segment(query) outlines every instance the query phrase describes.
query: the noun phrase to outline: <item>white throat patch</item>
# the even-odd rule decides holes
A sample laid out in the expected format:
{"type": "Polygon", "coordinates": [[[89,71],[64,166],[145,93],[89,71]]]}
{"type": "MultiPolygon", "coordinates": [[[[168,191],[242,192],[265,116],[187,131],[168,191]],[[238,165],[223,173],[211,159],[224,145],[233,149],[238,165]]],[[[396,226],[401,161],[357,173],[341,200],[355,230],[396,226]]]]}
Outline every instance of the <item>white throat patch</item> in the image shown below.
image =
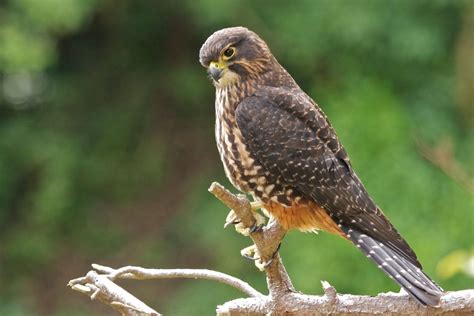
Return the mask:
{"type": "Polygon", "coordinates": [[[214,80],[214,85],[218,88],[225,88],[225,87],[234,83],[239,79],[239,75],[238,74],[234,72],[229,70],[230,69],[225,69],[221,77],[218,82],[215,82],[214,80]]]}

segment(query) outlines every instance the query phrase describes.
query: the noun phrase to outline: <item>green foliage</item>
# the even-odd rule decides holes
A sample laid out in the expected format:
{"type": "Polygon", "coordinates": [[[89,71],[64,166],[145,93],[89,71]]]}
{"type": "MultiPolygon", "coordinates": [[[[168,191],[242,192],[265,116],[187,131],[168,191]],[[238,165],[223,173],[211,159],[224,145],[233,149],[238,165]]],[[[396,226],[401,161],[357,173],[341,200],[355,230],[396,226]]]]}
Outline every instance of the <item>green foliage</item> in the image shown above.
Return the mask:
{"type": "Polygon", "coordinates": [[[25,69],[32,70],[41,70],[50,64],[55,57],[55,52],[52,46],[50,39],[41,34],[34,34],[22,30],[22,26],[14,20],[9,23],[5,23],[5,21],[0,22],[0,64],[2,69],[8,71],[16,71],[25,69]]]}
{"type": "Polygon", "coordinates": [[[31,25],[35,25],[39,28],[48,32],[63,33],[72,32],[84,26],[85,22],[91,15],[92,11],[96,9],[96,0],[44,0],[40,2],[32,0],[13,0],[11,3],[12,14],[17,14],[28,21],[31,25]]]}
{"type": "Polygon", "coordinates": [[[0,69],[4,71],[13,71],[30,70],[41,71],[54,62],[57,51],[55,47],[58,35],[73,32],[84,26],[86,20],[97,6],[95,0],[47,0],[38,2],[33,0],[10,0],[5,10],[0,11],[0,69]]]}
{"type": "MultiPolygon", "coordinates": [[[[92,261],[115,266],[130,264],[160,267],[207,267],[236,275],[266,292],[265,277],[239,255],[238,250],[249,245],[250,240],[222,228],[227,209],[205,191],[213,179],[226,183],[213,141],[214,91],[198,61],[198,50],[209,34],[223,27],[243,24],[263,36],[280,62],[287,68],[301,86],[323,107],[349,152],[352,162],[371,194],[416,251],[427,272],[448,290],[473,287],[472,278],[462,275],[440,280],[435,273],[438,261],[455,250],[468,251],[471,247],[473,196],[418,154],[416,140],[433,146],[445,137],[453,143],[455,157],[464,171],[473,176],[474,132],[471,104],[463,104],[459,96],[460,70],[472,68],[472,61],[458,53],[463,39],[474,36],[467,20],[473,15],[474,7],[467,1],[272,1],[181,1],[178,6],[174,1],[12,0],[0,5],[0,284],[9,284],[0,288],[0,314],[16,315],[49,314],[70,315],[72,308],[77,315],[108,313],[65,289],[66,281],[85,272],[92,261]]],[[[343,292],[372,294],[398,288],[350,244],[332,235],[290,232],[282,245],[282,256],[297,288],[308,293],[322,293],[319,280],[327,280],[343,292]]],[[[212,314],[216,305],[241,295],[234,290],[208,281],[176,283],[157,282],[153,290],[138,292],[145,301],[172,315],[212,314]]]]}

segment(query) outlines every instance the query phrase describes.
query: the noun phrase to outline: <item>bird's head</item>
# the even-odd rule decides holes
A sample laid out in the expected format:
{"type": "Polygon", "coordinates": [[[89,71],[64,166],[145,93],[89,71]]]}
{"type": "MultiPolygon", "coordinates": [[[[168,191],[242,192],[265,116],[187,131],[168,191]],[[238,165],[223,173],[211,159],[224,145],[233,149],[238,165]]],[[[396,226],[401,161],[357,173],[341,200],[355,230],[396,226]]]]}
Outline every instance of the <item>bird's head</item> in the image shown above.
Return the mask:
{"type": "Polygon", "coordinates": [[[272,59],[272,55],[267,45],[258,35],[244,27],[232,27],[217,31],[208,38],[200,49],[199,59],[201,64],[206,68],[216,87],[223,87],[236,82],[256,77],[269,70],[272,59]]]}

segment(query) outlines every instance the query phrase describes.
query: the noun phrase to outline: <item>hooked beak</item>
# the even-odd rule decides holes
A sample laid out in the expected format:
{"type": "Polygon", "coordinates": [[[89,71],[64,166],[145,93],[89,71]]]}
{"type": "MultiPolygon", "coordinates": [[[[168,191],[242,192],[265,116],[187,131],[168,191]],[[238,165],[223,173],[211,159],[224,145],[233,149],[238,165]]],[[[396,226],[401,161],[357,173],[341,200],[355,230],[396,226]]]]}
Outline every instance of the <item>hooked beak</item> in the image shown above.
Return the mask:
{"type": "Polygon", "coordinates": [[[220,67],[218,63],[212,61],[208,68],[208,72],[213,79],[213,80],[217,82],[221,78],[223,71],[222,67],[220,67]]]}

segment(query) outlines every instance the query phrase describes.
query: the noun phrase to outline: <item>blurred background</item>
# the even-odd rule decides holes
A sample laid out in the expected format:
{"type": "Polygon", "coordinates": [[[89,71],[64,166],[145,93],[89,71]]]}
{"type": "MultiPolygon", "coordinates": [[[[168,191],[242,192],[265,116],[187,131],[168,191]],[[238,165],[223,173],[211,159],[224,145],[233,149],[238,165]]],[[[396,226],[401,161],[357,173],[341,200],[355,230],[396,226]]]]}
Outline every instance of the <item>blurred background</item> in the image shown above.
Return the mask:
{"type": "MultiPolygon", "coordinates": [[[[198,60],[199,47],[212,32],[224,27],[240,25],[249,27],[267,41],[277,59],[325,110],[351,157],[354,166],[370,193],[417,253],[427,272],[448,291],[474,287],[473,233],[474,115],[474,1],[217,1],[7,0],[0,2],[0,315],[110,315],[110,309],[66,287],[68,280],[86,274],[92,262],[117,267],[127,265],[166,268],[210,268],[237,276],[266,292],[265,276],[240,256],[239,250],[249,245],[250,240],[222,227],[228,210],[206,191],[214,179],[228,186],[214,143],[214,90],[198,60]]],[[[335,236],[290,232],[284,241],[280,252],[297,289],[309,294],[322,294],[320,280],[328,280],[340,293],[371,294],[400,289],[351,245],[335,236]]],[[[173,315],[213,315],[216,305],[243,295],[237,291],[215,282],[190,280],[120,281],[125,288],[163,313],[173,315]]]]}

